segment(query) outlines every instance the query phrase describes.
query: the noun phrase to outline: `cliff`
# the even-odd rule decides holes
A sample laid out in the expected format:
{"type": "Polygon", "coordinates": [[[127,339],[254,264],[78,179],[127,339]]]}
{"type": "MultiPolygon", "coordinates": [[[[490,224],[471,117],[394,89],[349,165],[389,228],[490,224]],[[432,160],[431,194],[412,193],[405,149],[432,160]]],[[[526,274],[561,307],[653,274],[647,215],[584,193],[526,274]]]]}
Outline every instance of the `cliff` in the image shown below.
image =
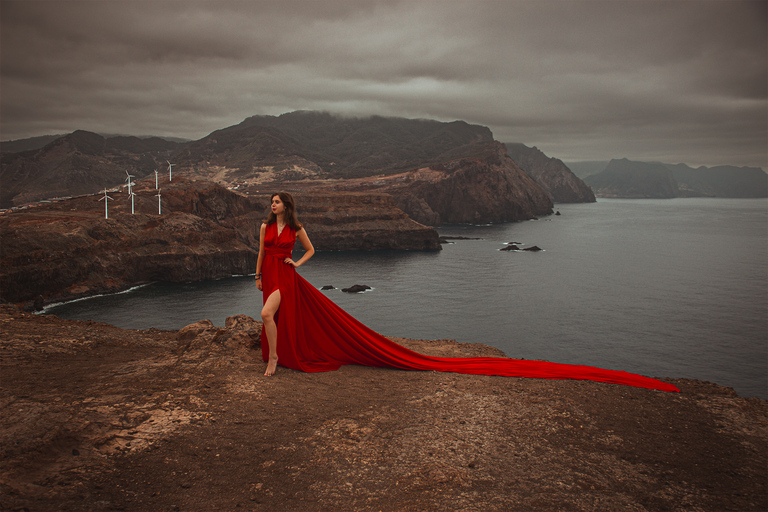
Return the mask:
{"type": "MultiPolygon", "coordinates": [[[[303,510],[384,511],[419,510],[545,511],[558,510],[635,510],[762,511],[768,509],[768,404],[763,400],[745,398],[715,384],[685,379],[671,380],[683,392],[669,393],[584,381],[523,379],[347,366],[333,372],[306,374],[279,367],[276,376],[264,379],[258,341],[261,324],[235,312],[221,328],[203,320],[178,331],[121,330],[109,325],[28,314],[0,305],[0,449],[0,480],[2,509],[47,512],[63,510],[199,511],[220,510],[284,511],[303,510]]],[[[445,340],[393,340],[430,356],[504,356],[490,347],[445,340]]]]}
{"type": "Polygon", "coordinates": [[[334,180],[309,180],[291,183],[293,187],[323,190],[385,193],[391,195],[396,205],[419,223],[435,226],[445,223],[493,223],[525,220],[552,213],[553,204],[547,193],[516,165],[508,155],[503,143],[493,142],[474,149],[472,156],[445,161],[403,173],[354,179],[334,180]]]}
{"type": "Polygon", "coordinates": [[[506,143],[505,145],[510,156],[520,168],[535,180],[550,196],[553,201],[559,203],[580,203],[596,201],[593,191],[560,160],[555,158],[551,158],[535,147],[531,148],[519,143],[506,143]]]}
{"type": "MultiPolygon", "coordinates": [[[[133,215],[127,194],[121,191],[110,192],[109,219],[104,218],[103,195],[87,196],[48,204],[0,216],[0,299],[13,303],[33,302],[35,306],[103,293],[115,292],[140,284],[155,281],[181,282],[213,279],[255,272],[258,253],[259,228],[268,211],[269,195],[247,197],[210,182],[177,178],[161,191],[163,215],[157,215],[157,200],[153,179],[137,183],[133,215]]],[[[390,249],[440,250],[439,238],[435,230],[414,222],[392,204],[388,196],[364,194],[337,195],[332,197],[320,195],[306,197],[306,215],[301,217],[318,250],[367,250],[390,249]]],[[[300,215],[304,211],[299,199],[300,215]]]]}

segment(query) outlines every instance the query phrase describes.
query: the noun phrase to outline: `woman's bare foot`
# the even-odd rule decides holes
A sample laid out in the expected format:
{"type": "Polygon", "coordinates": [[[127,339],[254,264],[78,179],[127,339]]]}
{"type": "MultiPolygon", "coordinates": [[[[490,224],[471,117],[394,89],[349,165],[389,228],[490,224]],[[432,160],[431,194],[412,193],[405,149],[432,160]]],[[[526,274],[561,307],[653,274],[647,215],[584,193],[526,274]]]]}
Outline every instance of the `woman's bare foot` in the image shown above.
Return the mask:
{"type": "Polygon", "coordinates": [[[266,371],[264,375],[267,376],[271,376],[275,374],[278,359],[275,356],[274,358],[270,357],[268,363],[268,365],[266,371]]]}

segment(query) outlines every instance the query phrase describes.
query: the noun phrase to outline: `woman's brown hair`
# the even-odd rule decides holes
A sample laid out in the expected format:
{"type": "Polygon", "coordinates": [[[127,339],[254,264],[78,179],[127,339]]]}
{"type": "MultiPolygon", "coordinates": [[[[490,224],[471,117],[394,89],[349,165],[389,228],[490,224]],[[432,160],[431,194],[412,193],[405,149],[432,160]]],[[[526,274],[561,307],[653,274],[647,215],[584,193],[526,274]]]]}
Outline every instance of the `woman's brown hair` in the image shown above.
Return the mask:
{"type": "MultiPolygon", "coordinates": [[[[299,231],[303,226],[297,219],[295,207],[295,202],[292,196],[287,192],[280,192],[270,195],[270,203],[275,196],[278,196],[284,205],[284,217],[286,224],[296,231],[299,231]]],[[[271,210],[265,223],[270,224],[276,222],[277,217],[271,210]]]]}

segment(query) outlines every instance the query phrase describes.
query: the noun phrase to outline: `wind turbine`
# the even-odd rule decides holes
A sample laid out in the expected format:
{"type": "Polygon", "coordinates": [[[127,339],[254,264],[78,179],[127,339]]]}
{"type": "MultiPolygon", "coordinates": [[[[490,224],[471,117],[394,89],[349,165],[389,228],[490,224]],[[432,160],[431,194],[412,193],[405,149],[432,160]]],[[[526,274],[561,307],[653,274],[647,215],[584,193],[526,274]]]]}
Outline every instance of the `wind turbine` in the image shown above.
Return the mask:
{"type": "Polygon", "coordinates": [[[156,190],[159,190],[158,179],[158,172],[159,171],[155,170],[156,184],[156,190]]]}
{"type": "Polygon", "coordinates": [[[134,199],[136,195],[134,192],[130,192],[131,202],[131,213],[135,215],[134,199]]]}
{"type": "Polygon", "coordinates": [[[169,162],[171,161],[167,161],[169,166],[169,181],[172,181],[172,165],[175,165],[169,162]]]}
{"type": "Polygon", "coordinates": [[[105,219],[108,219],[108,201],[114,199],[107,195],[107,190],[105,187],[104,192],[104,197],[98,200],[101,201],[105,201],[105,219]]]}
{"type": "Polygon", "coordinates": [[[132,182],[132,177],[133,179],[134,175],[129,174],[127,170],[125,171],[127,176],[126,181],[128,185],[128,195],[132,194],[132,186],[135,185],[135,182],[132,182]]]}
{"type": "Polygon", "coordinates": [[[158,198],[158,215],[161,215],[161,196],[160,191],[158,188],[158,192],[156,195],[158,198]]]}

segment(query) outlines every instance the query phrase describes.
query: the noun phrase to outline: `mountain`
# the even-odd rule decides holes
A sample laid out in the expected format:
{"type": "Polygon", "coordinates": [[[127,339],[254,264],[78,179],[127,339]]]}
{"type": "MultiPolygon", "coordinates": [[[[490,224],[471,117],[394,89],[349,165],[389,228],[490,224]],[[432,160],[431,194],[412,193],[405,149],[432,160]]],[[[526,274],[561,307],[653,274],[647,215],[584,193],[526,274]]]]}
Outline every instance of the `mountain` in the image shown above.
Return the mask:
{"type": "Polygon", "coordinates": [[[109,138],[87,131],[76,131],[70,134],[60,137],[40,148],[18,153],[4,153],[0,158],[1,167],[0,172],[0,208],[7,208],[54,197],[65,197],[92,193],[124,183],[127,172],[139,178],[150,174],[159,167],[166,165],[166,161],[180,144],[157,138],[142,139],[124,136],[109,138]]]}
{"type": "Polygon", "coordinates": [[[750,198],[768,197],[768,176],[762,169],[753,167],[718,166],[709,168],[704,166],[694,169],[684,164],[666,165],[671,171],[681,190],[685,195],[694,196],[709,196],[743,198],[750,198]]]}
{"type": "Polygon", "coordinates": [[[189,144],[174,157],[179,164],[179,169],[194,170],[195,174],[227,181],[254,175],[268,175],[272,179],[284,179],[291,180],[304,177],[357,178],[381,174],[395,174],[434,163],[482,152],[482,147],[494,141],[489,128],[458,121],[446,123],[436,121],[374,116],[365,118],[347,118],[320,112],[298,111],[277,116],[253,116],[234,126],[215,131],[203,139],[189,144]]]}
{"type": "Polygon", "coordinates": [[[587,177],[584,181],[594,189],[599,197],[645,198],[671,198],[679,196],[679,190],[670,170],[662,164],[630,161],[626,159],[615,159],[610,161],[607,167],[602,172],[587,177]]]}
{"type": "Polygon", "coordinates": [[[561,160],[549,157],[535,147],[531,148],[519,143],[505,143],[506,148],[509,155],[521,169],[534,179],[550,196],[554,202],[563,203],[572,203],[595,202],[595,196],[591,189],[566,166],[561,160]]]}
{"type": "Polygon", "coordinates": [[[604,170],[610,161],[576,161],[574,162],[565,162],[565,164],[575,175],[583,180],[589,175],[596,174],[604,170]]]}
{"type": "Polygon", "coordinates": [[[41,136],[23,139],[4,141],[0,142],[0,152],[5,153],[15,153],[39,149],[59,138],[65,135],[63,134],[59,134],[57,135],[51,135],[41,136]]]}
{"type": "Polygon", "coordinates": [[[278,116],[253,116],[236,125],[218,130],[199,140],[183,144],[177,144],[155,138],[118,137],[106,138],[90,132],[77,132],[61,138],[36,151],[3,155],[1,204],[6,207],[58,196],[69,196],[92,192],[124,183],[126,169],[139,178],[149,174],[168,159],[174,163],[174,174],[212,181],[242,191],[256,192],[268,187],[272,190],[306,188],[331,191],[335,189],[351,190],[355,187],[370,192],[391,194],[396,204],[425,223],[456,222],[500,222],[526,219],[551,213],[552,199],[510,159],[503,145],[495,141],[489,128],[460,121],[444,122],[427,120],[380,117],[354,118],[334,116],[327,113],[299,111],[278,116]],[[372,178],[399,177],[385,180],[381,186],[361,182],[339,187],[339,182],[372,178]]]}
{"type": "Polygon", "coordinates": [[[451,222],[501,222],[527,219],[552,212],[552,202],[545,192],[510,159],[503,145],[495,141],[489,128],[456,121],[448,123],[426,120],[380,117],[354,118],[334,116],[327,113],[299,111],[279,116],[253,116],[234,126],[215,131],[205,138],[187,145],[173,157],[180,171],[248,191],[289,189],[293,190],[358,191],[390,194],[398,206],[419,222],[429,225],[451,222]]]}
{"type": "Polygon", "coordinates": [[[701,197],[718,197],[747,198],[768,197],[768,175],[761,168],[722,166],[709,168],[704,166],[694,169],[684,164],[673,164],[639,162],[622,159],[611,160],[602,172],[585,177],[585,182],[593,188],[599,197],[646,198],[701,197]]]}

